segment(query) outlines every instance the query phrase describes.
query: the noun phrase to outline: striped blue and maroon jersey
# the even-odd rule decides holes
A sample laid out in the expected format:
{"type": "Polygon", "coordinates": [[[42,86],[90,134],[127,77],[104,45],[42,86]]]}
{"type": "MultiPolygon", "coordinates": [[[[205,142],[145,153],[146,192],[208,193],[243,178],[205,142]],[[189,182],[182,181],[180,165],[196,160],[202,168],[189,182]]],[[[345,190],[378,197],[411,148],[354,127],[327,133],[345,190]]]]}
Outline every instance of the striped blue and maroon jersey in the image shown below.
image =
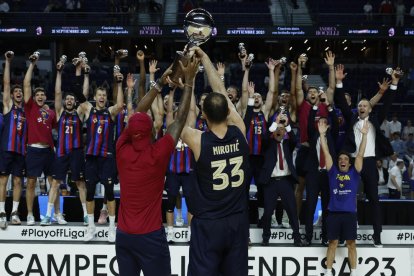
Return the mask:
{"type": "Polygon", "coordinates": [[[125,128],[127,123],[128,117],[128,111],[126,106],[124,106],[122,110],[117,114],[116,119],[116,126],[115,137],[115,141],[117,141],[120,136],[122,132],[125,128]]]}
{"type": "Polygon", "coordinates": [[[4,115],[3,119],[4,123],[3,132],[1,137],[2,151],[8,151],[13,152],[24,155],[26,154],[27,134],[27,126],[26,117],[23,108],[20,108],[13,104],[11,109],[8,113],[4,115]]]}
{"type": "Polygon", "coordinates": [[[99,110],[92,108],[90,112],[90,115],[87,121],[87,142],[86,155],[89,155],[106,157],[114,152],[114,132],[114,123],[112,120],[110,112],[107,108],[99,110]]]}
{"type": "Polygon", "coordinates": [[[250,123],[250,126],[248,127],[246,136],[248,141],[249,146],[250,154],[255,155],[261,155],[262,153],[262,141],[265,136],[267,132],[267,123],[264,115],[263,112],[259,111],[260,112],[254,112],[253,115],[252,119],[250,123]]]}
{"type": "Polygon", "coordinates": [[[203,131],[207,131],[208,129],[207,123],[205,119],[202,118],[202,113],[200,112],[197,117],[196,120],[195,129],[197,129],[203,131]]]}
{"type": "Polygon", "coordinates": [[[184,143],[183,143],[180,138],[179,140],[172,155],[171,154],[170,162],[168,167],[168,171],[174,173],[189,173],[193,168],[192,159],[193,161],[192,153],[191,149],[184,143]]]}
{"type": "Polygon", "coordinates": [[[58,132],[56,151],[57,156],[60,157],[70,153],[75,149],[81,148],[83,147],[82,138],[82,122],[79,116],[75,110],[71,113],[64,110],[59,119],[57,126],[57,134],[58,132]]]}

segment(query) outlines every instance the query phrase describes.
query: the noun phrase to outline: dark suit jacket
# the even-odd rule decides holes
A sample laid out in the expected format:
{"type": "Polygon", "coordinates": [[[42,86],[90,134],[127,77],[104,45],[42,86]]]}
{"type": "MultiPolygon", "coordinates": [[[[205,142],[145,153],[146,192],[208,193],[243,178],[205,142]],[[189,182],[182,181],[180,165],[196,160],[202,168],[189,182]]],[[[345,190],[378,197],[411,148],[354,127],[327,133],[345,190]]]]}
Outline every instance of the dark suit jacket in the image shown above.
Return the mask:
{"type": "Polygon", "coordinates": [[[385,184],[383,185],[387,185],[389,178],[389,173],[387,169],[383,168],[382,169],[382,170],[384,178],[385,184]]]}
{"type": "MultiPolygon", "coordinates": [[[[319,136],[320,138],[319,131],[315,127],[315,118],[318,110],[311,109],[309,113],[308,124],[308,135],[310,144],[310,148],[308,156],[306,161],[305,166],[306,171],[318,170],[319,162],[317,153],[317,149],[316,147],[319,136]]],[[[329,151],[333,161],[334,163],[336,159],[336,154],[335,149],[336,141],[339,134],[339,127],[338,118],[334,109],[328,115],[330,126],[326,134],[329,151]]]]}
{"type": "MultiPolygon", "coordinates": [[[[382,98],[384,104],[382,109],[378,113],[374,113],[374,109],[369,115],[369,120],[375,129],[376,136],[375,139],[375,152],[376,158],[381,158],[392,155],[393,151],[392,147],[389,141],[382,133],[380,129],[380,124],[385,118],[389,110],[397,92],[398,91],[387,91],[382,98]]],[[[355,135],[353,129],[354,125],[358,122],[358,114],[353,114],[351,109],[348,105],[346,101],[345,95],[342,88],[336,88],[334,95],[335,104],[340,108],[344,116],[346,122],[350,122],[350,124],[347,124],[348,127],[344,143],[343,150],[353,154],[356,150],[355,135]]],[[[375,109],[379,109],[376,106],[375,109]]]]}
{"type": "MultiPolygon", "coordinates": [[[[268,133],[266,136],[264,152],[265,159],[263,167],[262,167],[258,181],[259,184],[268,184],[271,177],[272,172],[278,161],[278,148],[276,140],[270,137],[272,133],[268,133]]],[[[284,157],[286,161],[291,172],[291,180],[296,182],[297,178],[296,171],[293,162],[292,153],[295,148],[296,144],[296,139],[293,131],[288,132],[289,138],[284,140],[282,146],[284,157]]]]}

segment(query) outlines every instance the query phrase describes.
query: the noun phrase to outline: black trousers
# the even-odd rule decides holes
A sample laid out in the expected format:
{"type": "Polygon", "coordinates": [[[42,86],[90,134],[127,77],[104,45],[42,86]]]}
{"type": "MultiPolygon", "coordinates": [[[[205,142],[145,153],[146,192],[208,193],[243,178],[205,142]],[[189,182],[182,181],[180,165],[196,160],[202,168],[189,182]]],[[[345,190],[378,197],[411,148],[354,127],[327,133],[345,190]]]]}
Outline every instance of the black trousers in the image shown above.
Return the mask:
{"type": "MultiPolygon", "coordinates": [[[[252,178],[254,178],[255,184],[257,188],[257,195],[256,193],[257,203],[258,207],[264,207],[263,186],[263,185],[256,183],[259,178],[262,167],[264,163],[264,156],[260,155],[249,155],[249,159],[251,171],[252,178]]],[[[250,188],[250,184],[248,187],[250,188]]]]}
{"type": "Polygon", "coordinates": [[[327,236],[326,220],[328,212],[329,196],[329,181],[328,174],[326,170],[320,171],[316,169],[309,172],[306,177],[306,190],[307,200],[306,198],[307,206],[305,213],[306,237],[306,241],[311,241],[313,234],[313,220],[314,214],[316,207],[319,193],[321,193],[322,209],[322,239],[326,240],[327,236]]]}
{"type": "Polygon", "coordinates": [[[264,197],[264,203],[263,226],[263,233],[262,235],[263,241],[268,241],[270,237],[271,233],[271,217],[275,210],[278,197],[280,196],[284,207],[287,213],[293,232],[293,237],[295,241],[300,241],[299,226],[296,202],[294,192],[294,183],[289,175],[288,177],[273,178],[263,187],[264,197]]]}
{"type": "Polygon", "coordinates": [[[363,160],[363,167],[361,173],[361,178],[363,182],[364,186],[364,191],[366,194],[370,204],[372,221],[373,225],[374,235],[375,238],[379,238],[382,231],[382,220],[378,194],[378,177],[379,179],[378,171],[376,167],[376,161],[375,157],[365,157],[363,160]]]}

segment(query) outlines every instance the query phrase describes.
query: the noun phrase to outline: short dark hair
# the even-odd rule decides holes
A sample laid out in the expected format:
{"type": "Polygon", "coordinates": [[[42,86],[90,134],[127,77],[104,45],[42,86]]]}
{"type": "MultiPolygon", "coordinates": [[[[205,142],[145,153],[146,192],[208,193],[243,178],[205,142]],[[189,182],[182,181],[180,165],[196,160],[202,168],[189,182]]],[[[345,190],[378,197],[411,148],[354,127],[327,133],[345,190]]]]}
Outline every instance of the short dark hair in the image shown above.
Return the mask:
{"type": "Polygon", "coordinates": [[[44,88],[42,87],[37,87],[34,89],[33,96],[37,95],[36,94],[36,93],[40,92],[44,92],[42,93],[46,94],[46,92],[44,88]]]}
{"type": "Polygon", "coordinates": [[[75,98],[75,102],[77,99],[76,95],[72,92],[67,92],[65,93],[63,98],[66,99],[67,96],[73,96],[75,98]]]}
{"type": "Polygon", "coordinates": [[[213,123],[220,123],[226,120],[229,110],[227,100],[225,96],[219,93],[215,92],[211,92],[205,99],[203,105],[203,110],[205,114],[209,121],[213,123]]]}
{"type": "Polygon", "coordinates": [[[22,89],[22,86],[17,84],[15,86],[14,84],[11,88],[11,94],[13,94],[15,89],[22,89]]]}
{"type": "Polygon", "coordinates": [[[346,151],[343,151],[343,150],[339,152],[337,156],[339,161],[339,157],[342,155],[346,155],[349,159],[351,164],[352,158],[352,157],[350,153],[346,151]]]}
{"type": "Polygon", "coordinates": [[[106,92],[108,96],[108,92],[106,88],[102,86],[98,86],[98,88],[97,86],[94,92],[94,97],[99,89],[100,90],[101,90],[106,92]]]}

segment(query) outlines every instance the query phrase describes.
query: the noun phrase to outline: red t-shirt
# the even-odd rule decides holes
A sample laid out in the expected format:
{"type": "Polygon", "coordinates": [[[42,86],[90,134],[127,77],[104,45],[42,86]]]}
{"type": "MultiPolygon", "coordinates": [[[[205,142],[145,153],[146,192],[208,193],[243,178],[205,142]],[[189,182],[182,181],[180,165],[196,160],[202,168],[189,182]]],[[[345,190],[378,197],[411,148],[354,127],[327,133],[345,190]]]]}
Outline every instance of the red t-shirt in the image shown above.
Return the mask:
{"type": "MultiPolygon", "coordinates": [[[[309,138],[308,137],[308,121],[309,113],[312,107],[312,106],[308,101],[304,100],[300,106],[298,108],[298,112],[300,131],[300,143],[308,142],[309,138]]],[[[325,104],[319,103],[316,117],[320,117],[321,116],[326,117],[328,116],[328,112],[327,107],[325,104]]]]}
{"type": "Polygon", "coordinates": [[[161,229],[162,225],[162,194],[164,186],[165,175],[169,161],[175,147],[175,143],[173,137],[167,134],[144,150],[139,152],[135,151],[128,136],[125,131],[121,135],[116,146],[117,166],[121,188],[120,203],[118,214],[118,228],[122,231],[131,234],[146,234],[161,229]]]}
{"type": "Polygon", "coordinates": [[[43,143],[48,144],[52,149],[54,146],[52,134],[52,130],[56,124],[56,115],[54,111],[50,109],[46,109],[39,107],[34,101],[31,97],[28,102],[24,105],[24,109],[26,114],[28,130],[28,144],[43,143]]]}

